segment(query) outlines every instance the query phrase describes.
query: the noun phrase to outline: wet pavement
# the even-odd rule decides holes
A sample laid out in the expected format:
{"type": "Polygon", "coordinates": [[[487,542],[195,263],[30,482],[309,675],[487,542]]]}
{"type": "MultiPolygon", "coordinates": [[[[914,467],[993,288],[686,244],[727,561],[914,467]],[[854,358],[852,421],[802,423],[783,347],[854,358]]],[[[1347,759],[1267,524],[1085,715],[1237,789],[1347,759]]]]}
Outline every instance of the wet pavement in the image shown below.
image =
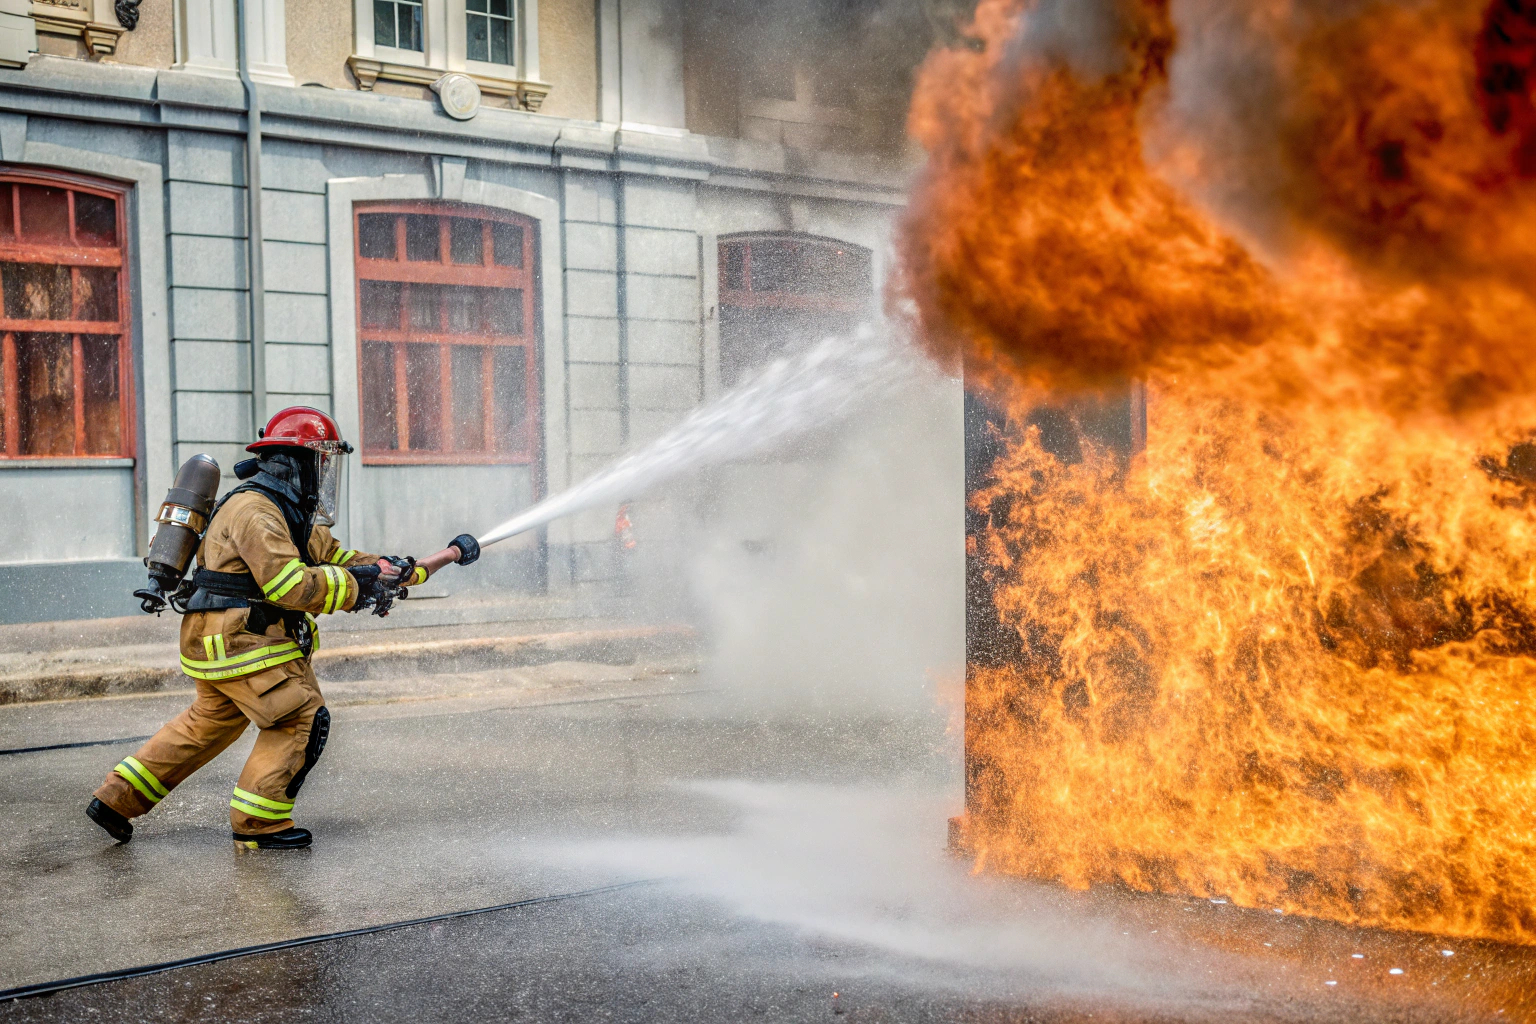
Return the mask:
{"type": "MultiPolygon", "coordinates": [[[[132,844],[114,848],[80,813],[91,789],[131,744],[0,756],[0,795],[9,825],[0,835],[0,989],[225,949],[638,880],[635,887],[269,953],[0,1004],[0,1021],[354,1021],[653,1020],[1438,1022],[1536,1020],[1536,951],[1351,929],[1198,901],[1110,892],[1076,895],[1049,885],[979,875],[944,851],[946,817],[958,809],[958,742],[942,709],[765,710],[682,662],[621,667],[577,665],[329,687],[336,724],[331,745],[299,801],[299,822],[317,831],[317,846],[298,855],[234,850],[224,810],[249,737],[144,817],[132,844]]],[[[186,700],[178,694],[0,708],[0,749],[147,733],[186,700]]]]}

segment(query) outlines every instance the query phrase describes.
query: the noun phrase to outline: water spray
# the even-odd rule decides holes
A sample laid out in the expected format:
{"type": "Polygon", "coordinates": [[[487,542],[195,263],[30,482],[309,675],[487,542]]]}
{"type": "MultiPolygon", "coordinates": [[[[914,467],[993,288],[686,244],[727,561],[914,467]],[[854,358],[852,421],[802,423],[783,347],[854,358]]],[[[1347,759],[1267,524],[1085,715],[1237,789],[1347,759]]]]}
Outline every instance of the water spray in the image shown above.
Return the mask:
{"type": "Polygon", "coordinates": [[[663,435],[572,487],[550,497],[478,538],[482,548],[591,507],[621,503],[689,472],[755,455],[811,430],[844,419],[864,403],[910,380],[920,362],[905,346],[877,336],[872,328],[864,325],[848,337],[829,337],[798,354],[773,361],[745,384],[696,409],[663,435]]]}

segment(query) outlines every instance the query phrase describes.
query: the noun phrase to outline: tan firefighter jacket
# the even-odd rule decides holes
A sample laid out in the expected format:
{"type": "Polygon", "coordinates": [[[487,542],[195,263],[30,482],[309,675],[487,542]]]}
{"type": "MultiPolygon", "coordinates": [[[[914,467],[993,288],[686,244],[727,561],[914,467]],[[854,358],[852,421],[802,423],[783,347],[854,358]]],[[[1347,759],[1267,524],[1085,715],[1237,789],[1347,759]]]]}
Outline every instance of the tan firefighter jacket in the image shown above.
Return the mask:
{"type": "MultiPolygon", "coordinates": [[[[229,498],[212,522],[197,554],[199,566],[216,572],[251,574],[271,604],[312,615],[351,610],[358,596],[358,582],[344,567],[374,564],[380,556],[341,548],[326,526],[314,526],[309,542],[310,567],[301,560],[279,508],[263,494],[246,491],[229,498]]],[[[307,659],[304,652],[278,621],[261,633],[246,631],[249,607],[186,613],[182,623],[180,649],[183,670],[191,677],[216,683],[240,679],[284,665],[290,669],[265,675],[256,691],[261,694],[290,676],[304,675],[307,659]]]]}

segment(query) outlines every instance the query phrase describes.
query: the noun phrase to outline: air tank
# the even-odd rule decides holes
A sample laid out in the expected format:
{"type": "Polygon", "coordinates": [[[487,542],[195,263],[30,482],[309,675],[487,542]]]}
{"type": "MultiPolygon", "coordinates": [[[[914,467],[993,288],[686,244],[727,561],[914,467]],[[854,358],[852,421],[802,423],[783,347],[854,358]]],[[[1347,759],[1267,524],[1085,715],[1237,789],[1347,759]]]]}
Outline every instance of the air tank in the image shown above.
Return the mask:
{"type": "Polygon", "coordinates": [[[196,454],[181,467],[156,516],[158,527],[145,562],[149,577],[149,586],[134,592],[145,612],[157,614],[164,610],[170,595],[175,593],[200,545],[216,500],[221,473],[218,463],[208,454],[196,454]]]}

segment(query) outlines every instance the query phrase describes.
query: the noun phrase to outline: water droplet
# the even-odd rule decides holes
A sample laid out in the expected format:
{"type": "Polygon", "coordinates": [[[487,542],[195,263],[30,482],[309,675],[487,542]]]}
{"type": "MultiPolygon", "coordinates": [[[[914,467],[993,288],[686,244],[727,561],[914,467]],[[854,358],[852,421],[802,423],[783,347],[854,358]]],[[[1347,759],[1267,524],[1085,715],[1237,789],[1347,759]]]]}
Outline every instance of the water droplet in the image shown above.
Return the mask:
{"type": "Polygon", "coordinates": [[[1396,975],[1401,975],[1405,972],[1400,968],[1393,968],[1389,970],[1389,974],[1396,975]]]}

